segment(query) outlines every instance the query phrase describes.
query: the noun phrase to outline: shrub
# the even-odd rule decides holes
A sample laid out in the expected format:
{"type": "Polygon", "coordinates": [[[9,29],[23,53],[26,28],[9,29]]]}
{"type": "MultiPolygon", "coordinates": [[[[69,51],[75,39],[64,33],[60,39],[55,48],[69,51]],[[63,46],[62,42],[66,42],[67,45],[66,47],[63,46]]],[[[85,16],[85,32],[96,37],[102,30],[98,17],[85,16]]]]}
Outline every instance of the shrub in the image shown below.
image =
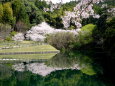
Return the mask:
{"type": "Polygon", "coordinates": [[[0,23],[0,36],[3,40],[4,39],[8,36],[11,31],[11,25],[5,24],[0,23]]]}
{"type": "Polygon", "coordinates": [[[84,26],[80,29],[82,30],[80,31],[78,37],[77,35],[75,46],[77,47],[81,47],[82,45],[86,45],[92,42],[93,40],[92,34],[93,30],[97,27],[95,26],[97,25],[89,24],[84,26]]]}
{"type": "Polygon", "coordinates": [[[47,35],[46,42],[48,43],[60,50],[64,50],[67,49],[65,50],[72,49],[73,48],[73,44],[71,43],[74,43],[75,39],[75,35],[73,33],[69,32],[57,32],[59,33],[52,34],[48,36],[47,35]]]}
{"type": "Polygon", "coordinates": [[[11,41],[13,39],[9,36],[4,39],[7,41],[11,41]]]}
{"type": "Polygon", "coordinates": [[[22,33],[18,33],[12,37],[12,40],[17,41],[22,41],[26,38],[24,38],[24,34],[22,33]]]}
{"type": "Polygon", "coordinates": [[[13,36],[17,34],[17,32],[13,31],[9,34],[12,36],[13,36]]]}
{"type": "Polygon", "coordinates": [[[74,36],[76,35],[70,32],[60,32],[53,34],[49,35],[46,39],[46,42],[52,45],[58,49],[63,50],[64,49],[69,50],[73,48],[78,48],[82,46],[86,45],[92,42],[93,42],[92,31],[93,33],[93,31],[96,27],[96,25],[90,24],[86,25],[85,26],[81,28],[81,30],[78,35],[74,36]]]}

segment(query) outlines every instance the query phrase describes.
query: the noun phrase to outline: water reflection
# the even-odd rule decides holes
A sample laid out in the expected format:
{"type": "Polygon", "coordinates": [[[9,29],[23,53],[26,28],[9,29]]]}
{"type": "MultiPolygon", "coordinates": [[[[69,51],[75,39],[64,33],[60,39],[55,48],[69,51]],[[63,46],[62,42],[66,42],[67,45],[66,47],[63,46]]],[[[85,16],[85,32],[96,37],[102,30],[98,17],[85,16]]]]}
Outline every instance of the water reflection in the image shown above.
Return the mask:
{"type": "Polygon", "coordinates": [[[8,66],[0,64],[0,80],[5,79],[6,79],[12,76],[12,72],[10,68],[8,66]]]}
{"type": "Polygon", "coordinates": [[[75,65],[71,67],[63,67],[65,68],[61,67],[56,67],[48,66],[44,63],[30,63],[26,65],[25,65],[21,63],[19,64],[17,64],[13,65],[13,69],[17,71],[23,71],[21,72],[26,71],[31,71],[33,73],[38,74],[42,76],[46,76],[51,73],[58,70],[63,70],[70,69],[75,70],[73,69],[77,70],[77,66],[75,65]]]}
{"type": "Polygon", "coordinates": [[[52,67],[56,67],[67,68],[80,70],[84,73],[89,75],[93,75],[97,73],[96,72],[94,69],[92,64],[93,62],[90,57],[87,56],[82,53],[78,52],[73,52],[69,55],[68,55],[64,53],[62,54],[63,53],[58,54],[53,58],[46,62],[46,64],[52,67]]]}
{"type": "Polygon", "coordinates": [[[38,74],[44,76],[48,75],[49,74],[54,71],[61,70],[69,69],[74,70],[80,70],[84,73],[89,74],[87,75],[92,75],[96,74],[95,70],[93,68],[92,63],[91,65],[92,61],[89,57],[83,55],[79,55],[76,57],[75,55],[75,57],[70,55],[59,53],[61,54],[58,54],[54,57],[52,59],[39,63],[41,62],[37,63],[39,62],[35,63],[37,62],[33,63],[29,63],[25,65],[26,64],[21,63],[13,65],[13,69],[17,70],[18,71],[31,71],[33,73],[38,74]]]}
{"type": "Polygon", "coordinates": [[[39,62],[35,61],[37,62],[19,63],[5,63],[0,64],[0,86],[106,86],[98,77],[98,76],[95,71],[92,64],[93,62],[88,56],[78,53],[71,53],[70,55],[64,54],[58,54],[53,58],[49,60],[40,62],[39,60],[39,62]]]}
{"type": "Polygon", "coordinates": [[[34,74],[28,71],[22,72],[14,72],[14,76],[13,74],[10,78],[0,80],[0,85],[3,86],[105,86],[105,84],[100,80],[96,77],[94,76],[90,76],[86,75],[79,71],[73,70],[62,70],[60,71],[52,72],[52,74],[47,75],[49,76],[43,77],[36,74],[34,74]]]}

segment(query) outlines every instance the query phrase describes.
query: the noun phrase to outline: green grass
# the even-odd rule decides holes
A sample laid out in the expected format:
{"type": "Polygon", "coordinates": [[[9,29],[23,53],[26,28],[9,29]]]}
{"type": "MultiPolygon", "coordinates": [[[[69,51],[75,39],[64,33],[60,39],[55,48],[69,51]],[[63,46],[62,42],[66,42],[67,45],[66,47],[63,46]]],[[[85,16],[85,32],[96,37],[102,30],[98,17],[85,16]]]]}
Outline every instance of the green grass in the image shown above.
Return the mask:
{"type": "Polygon", "coordinates": [[[38,52],[51,51],[59,51],[57,50],[53,47],[50,45],[34,45],[36,46],[23,47],[18,48],[6,49],[0,49],[0,53],[14,52],[38,52]]]}
{"type": "Polygon", "coordinates": [[[33,60],[38,59],[51,59],[54,55],[55,57],[56,53],[51,53],[47,54],[28,54],[14,55],[0,55],[0,59],[35,59],[33,60]]]}
{"type": "MultiPolygon", "coordinates": [[[[59,51],[50,45],[40,45],[39,43],[31,41],[24,41],[22,42],[1,42],[0,44],[0,48],[7,47],[11,47],[11,48],[12,49],[0,49],[0,53],[8,53],[23,52],[38,52],[53,51],[59,51]],[[14,47],[15,46],[19,46],[21,47],[13,48],[12,47],[14,47]]],[[[57,54],[55,53],[49,53],[45,54],[24,54],[10,55],[0,55],[0,59],[5,59],[3,58],[8,59],[6,58],[11,59],[49,59],[55,55],[57,54]]]]}
{"type": "Polygon", "coordinates": [[[29,46],[40,44],[38,42],[28,41],[17,42],[11,41],[7,42],[9,41],[3,41],[1,42],[0,43],[0,48],[7,47],[19,46],[23,47],[28,45],[29,46]]]}

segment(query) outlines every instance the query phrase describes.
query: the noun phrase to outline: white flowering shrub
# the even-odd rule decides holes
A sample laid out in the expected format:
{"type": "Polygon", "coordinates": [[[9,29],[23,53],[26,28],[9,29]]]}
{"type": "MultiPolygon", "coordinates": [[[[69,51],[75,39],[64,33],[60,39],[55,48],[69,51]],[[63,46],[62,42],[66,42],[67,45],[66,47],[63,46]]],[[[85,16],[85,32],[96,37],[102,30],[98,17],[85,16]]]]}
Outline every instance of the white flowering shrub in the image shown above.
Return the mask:
{"type": "Polygon", "coordinates": [[[24,38],[24,34],[23,33],[19,33],[13,36],[15,37],[12,37],[12,40],[17,41],[22,41],[26,38],[24,38]]]}
{"type": "Polygon", "coordinates": [[[36,26],[33,26],[30,30],[26,32],[26,36],[25,34],[27,40],[38,41],[44,41],[44,40],[46,37],[46,35],[54,33],[53,34],[60,32],[70,32],[76,35],[77,35],[80,30],[69,30],[55,29],[53,28],[46,23],[44,22],[42,22],[42,23],[36,26]]]}
{"type": "Polygon", "coordinates": [[[45,38],[46,37],[38,34],[32,34],[30,35],[29,36],[29,40],[36,41],[42,41],[40,42],[44,41],[45,38]]]}
{"type": "Polygon", "coordinates": [[[44,41],[46,33],[47,34],[53,33],[54,29],[55,28],[50,27],[47,23],[43,22],[42,23],[36,26],[33,26],[28,32],[27,30],[26,37],[27,40],[38,41],[44,41]]]}

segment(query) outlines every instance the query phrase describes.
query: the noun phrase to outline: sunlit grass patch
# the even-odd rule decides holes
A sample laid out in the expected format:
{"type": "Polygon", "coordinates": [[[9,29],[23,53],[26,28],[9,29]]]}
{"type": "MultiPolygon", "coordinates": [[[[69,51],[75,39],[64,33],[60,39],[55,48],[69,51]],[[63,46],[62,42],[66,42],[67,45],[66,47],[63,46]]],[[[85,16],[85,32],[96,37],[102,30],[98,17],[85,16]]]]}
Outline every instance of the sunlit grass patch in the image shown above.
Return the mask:
{"type": "Polygon", "coordinates": [[[59,51],[57,50],[53,47],[50,45],[34,45],[36,46],[32,46],[22,47],[9,49],[0,49],[0,53],[14,52],[39,52],[52,51],[59,51]]]}
{"type": "Polygon", "coordinates": [[[23,59],[29,59],[27,60],[31,59],[35,60],[36,59],[51,59],[54,55],[55,57],[56,53],[50,53],[46,54],[28,54],[14,55],[0,55],[0,59],[2,60],[5,59],[3,60],[7,59],[11,60],[9,59],[19,59],[20,60],[21,59],[25,60],[23,59]]]}
{"type": "Polygon", "coordinates": [[[6,58],[11,59],[48,59],[54,56],[55,54],[56,56],[56,51],[58,54],[59,51],[57,49],[50,45],[46,44],[41,44],[37,42],[29,41],[24,41],[22,42],[8,42],[0,43],[0,48],[1,46],[0,52],[1,55],[0,55],[0,59],[8,59],[6,58]],[[42,54],[37,53],[37,54],[32,53],[30,54],[30,52],[42,52],[42,54]],[[21,54],[15,54],[16,53],[23,53],[21,54]],[[6,54],[9,53],[11,54],[6,55],[5,54],[6,54]],[[51,53],[46,53],[46,52],[50,52],[51,53]],[[1,54],[1,53],[5,53],[3,54],[5,55],[1,54]],[[14,53],[12,54],[10,53],[14,53]],[[29,54],[27,54],[28,52],[29,54]]]}

